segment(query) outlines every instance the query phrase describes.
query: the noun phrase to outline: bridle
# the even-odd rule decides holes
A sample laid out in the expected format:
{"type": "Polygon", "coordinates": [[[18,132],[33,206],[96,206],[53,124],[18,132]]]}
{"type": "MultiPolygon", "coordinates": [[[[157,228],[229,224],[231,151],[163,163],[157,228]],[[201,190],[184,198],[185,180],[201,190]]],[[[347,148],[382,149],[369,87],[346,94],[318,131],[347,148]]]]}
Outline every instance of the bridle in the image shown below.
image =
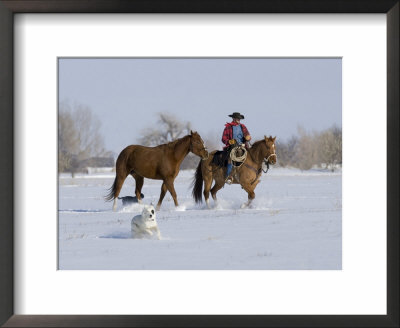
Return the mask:
{"type": "Polygon", "coordinates": [[[268,172],[270,163],[269,160],[272,156],[275,156],[275,159],[277,159],[277,155],[274,153],[275,154],[270,154],[268,157],[263,159],[263,163],[265,164],[267,168],[265,172],[264,169],[262,169],[264,173],[267,173],[268,172]]]}
{"type": "MultiPolygon", "coordinates": [[[[276,153],[272,153],[266,158],[264,158],[262,164],[264,163],[268,169],[264,170],[262,165],[261,164],[261,168],[258,170],[254,168],[246,163],[245,162],[245,166],[251,169],[256,172],[256,176],[254,180],[250,183],[253,184],[258,179],[261,173],[261,171],[265,173],[267,173],[269,169],[270,162],[269,162],[271,157],[275,156],[275,159],[277,159],[277,157],[276,153]]],[[[274,149],[275,151],[275,146],[274,149]]]]}
{"type": "Polygon", "coordinates": [[[275,161],[277,161],[277,156],[275,152],[275,145],[273,144],[271,148],[273,149],[274,153],[272,153],[266,158],[264,158],[263,162],[266,166],[267,168],[265,172],[264,169],[262,169],[264,173],[267,173],[269,169],[270,162],[270,158],[273,157],[275,157],[275,161]]]}

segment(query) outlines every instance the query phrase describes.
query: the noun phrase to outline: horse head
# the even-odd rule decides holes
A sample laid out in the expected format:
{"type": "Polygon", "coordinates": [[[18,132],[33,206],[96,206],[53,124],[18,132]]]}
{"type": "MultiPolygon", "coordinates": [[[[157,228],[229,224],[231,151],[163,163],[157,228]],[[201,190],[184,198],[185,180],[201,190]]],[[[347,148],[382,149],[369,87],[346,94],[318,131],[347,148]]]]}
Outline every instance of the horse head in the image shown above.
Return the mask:
{"type": "Polygon", "coordinates": [[[191,131],[190,134],[190,151],[199,156],[204,160],[208,158],[209,154],[200,135],[196,132],[191,131]]]}
{"type": "Polygon", "coordinates": [[[264,140],[266,145],[266,152],[265,159],[267,162],[268,163],[273,165],[276,164],[277,158],[276,154],[275,143],[276,137],[271,137],[273,136],[268,137],[264,136],[264,140]]]}

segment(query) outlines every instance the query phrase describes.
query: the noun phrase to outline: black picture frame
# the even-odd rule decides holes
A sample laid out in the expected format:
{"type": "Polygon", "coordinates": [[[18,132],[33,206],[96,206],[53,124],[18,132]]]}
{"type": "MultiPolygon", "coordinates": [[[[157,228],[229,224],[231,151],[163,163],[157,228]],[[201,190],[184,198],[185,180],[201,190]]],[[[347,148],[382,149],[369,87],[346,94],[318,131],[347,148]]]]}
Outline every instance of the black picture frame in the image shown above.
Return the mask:
{"type": "Polygon", "coordinates": [[[296,327],[399,327],[399,181],[399,28],[399,0],[91,0],[87,1],[67,0],[0,0],[0,108],[1,112],[0,125],[0,209],[0,324],[5,327],[131,327],[156,326],[195,327],[199,326],[296,327]],[[14,141],[13,82],[13,22],[15,13],[385,13],[387,18],[387,315],[270,315],[234,316],[216,315],[208,316],[196,315],[192,316],[182,315],[99,315],[14,315],[13,278],[13,244],[14,192],[13,177],[16,173],[13,168],[14,141]]]}

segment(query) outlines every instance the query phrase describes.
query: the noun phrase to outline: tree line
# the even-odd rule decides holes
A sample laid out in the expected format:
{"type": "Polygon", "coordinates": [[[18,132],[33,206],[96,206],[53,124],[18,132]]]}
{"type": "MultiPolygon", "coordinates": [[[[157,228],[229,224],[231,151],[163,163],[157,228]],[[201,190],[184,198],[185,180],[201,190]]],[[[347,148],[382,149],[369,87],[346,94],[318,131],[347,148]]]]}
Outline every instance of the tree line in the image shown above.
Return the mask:
{"type": "Polygon", "coordinates": [[[276,143],[276,151],[279,165],[283,167],[294,167],[303,170],[308,170],[316,166],[334,171],[337,166],[342,164],[342,129],[335,125],[323,131],[315,132],[308,132],[302,128],[298,128],[298,135],[292,137],[285,141],[277,138],[276,143]]]}
{"type": "MultiPolygon", "coordinates": [[[[98,118],[89,107],[79,104],[71,104],[67,102],[63,102],[59,104],[58,126],[58,166],[59,172],[70,172],[74,173],[81,170],[83,166],[94,166],[94,162],[98,159],[111,158],[111,153],[105,150],[103,136],[100,131],[101,123],[98,118]]],[[[112,159],[111,165],[115,165],[112,159]]]]}
{"type": "MultiPolygon", "coordinates": [[[[334,125],[330,128],[322,131],[309,133],[303,128],[298,128],[298,135],[294,135],[287,141],[277,138],[276,147],[278,165],[282,167],[294,167],[303,170],[308,170],[315,166],[333,170],[342,163],[342,129],[334,125]]],[[[154,146],[172,141],[184,136],[190,132],[191,126],[190,122],[182,122],[172,114],[166,113],[158,113],[157,129],[148,128],[143,130],[137,143],[147,146],[154,146]]],[[[209,151],[221,148],[221,135],[217,134],[210,136],[202,136],[209,151]]],[[[197,167],[199,158],[190,152],[181,165],[181,169],[193,169],[197,167]]]]}
{"type": "MultiPolygon", "coordinates": [[[[94,162],[104,161],[104,166],[114,166],[115,162],[111,152],[105,150],[103,136],[100,131],[101,124],[98,118],[89,107],[79,104],[72,105],[67,102],[63,102],[59,104],[58,135],[58,162],[59,172],[76,172],[82,170],[82,166],[95,166],[94,162]]],[[[316,166],[333,170],[342,163],[342,129],[333,125],[331,128],[317,132],[308,132],[302,128],[298,128],[298,133],[287,140],[280,139],[277,135],[276,144],[276,149],[278,165],[282,167],[291,167],[308,170],[316,166]]],[[[182,121],[172,114],[164,112],[157,114],[158,120],[155,128],[148,127],[142,130],[137,143],[146,146],[155,146],[173,141],[190,133],[192,129],[191,123],[182,121]]],[[[206,146],[211,151],[221,148],[221,136],[218,132],[212,135],[202,136],[206,146]]],[[[193,169],[197,167],[199,158],[190,152],[181,165],[181,169],[193,169]]]]}

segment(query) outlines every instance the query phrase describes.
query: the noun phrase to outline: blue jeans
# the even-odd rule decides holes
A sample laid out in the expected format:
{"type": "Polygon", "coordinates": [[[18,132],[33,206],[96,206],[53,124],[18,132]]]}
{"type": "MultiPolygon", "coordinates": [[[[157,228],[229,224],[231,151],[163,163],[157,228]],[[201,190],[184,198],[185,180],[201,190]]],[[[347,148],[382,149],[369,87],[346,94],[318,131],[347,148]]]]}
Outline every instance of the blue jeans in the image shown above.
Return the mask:
{"type": "Polygon", "coordinates": [[[227,178],[229,176],[232,170],[233,165],[231,164],[233,163],[228,163],[227,166],[227,178]]]}

